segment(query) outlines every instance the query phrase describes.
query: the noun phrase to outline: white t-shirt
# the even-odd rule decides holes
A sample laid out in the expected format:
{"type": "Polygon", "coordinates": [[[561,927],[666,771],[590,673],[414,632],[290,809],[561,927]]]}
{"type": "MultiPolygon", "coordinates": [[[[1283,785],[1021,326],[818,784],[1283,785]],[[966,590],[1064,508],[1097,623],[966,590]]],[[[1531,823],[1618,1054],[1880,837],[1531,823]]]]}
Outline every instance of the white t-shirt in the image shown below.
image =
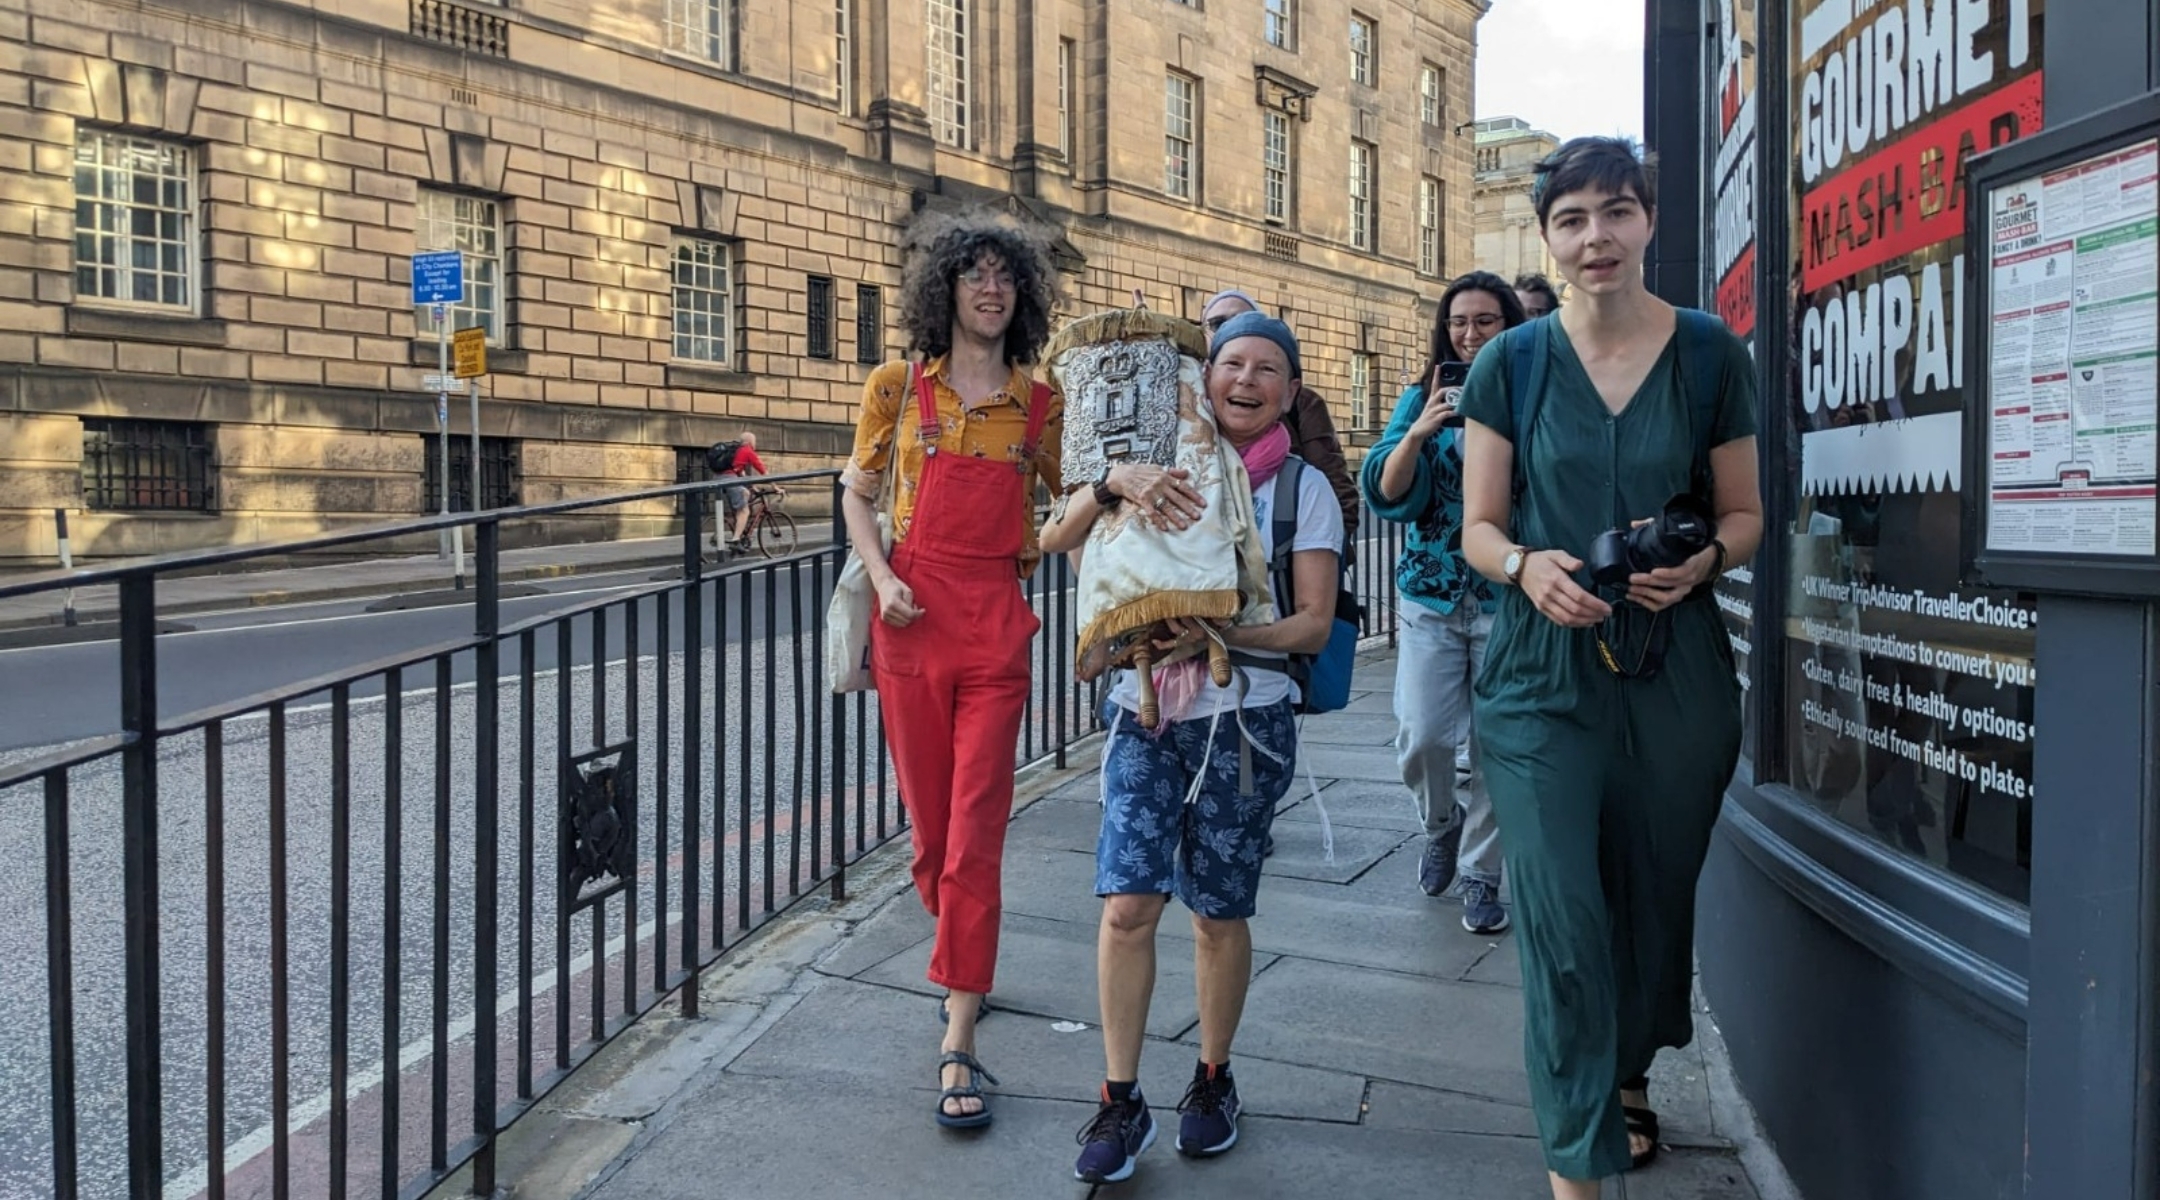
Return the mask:
{"type": "MultiPolygon", "coordinates": [[[[1339,553],[1345,532],[1341,509],[1324,473],[1307,463],[1299,476],[1297,524],[1291,551],[1324,550],[1339,553]]],[[[1286,699],[1301,699],[1294,683],[1284,671],[1246,667],[1241,670],[1246,684],[1242,707],[1262,708],[1286,699]]],[[[1238,690],[1241,681],[1235,674],[1228,688],[1218,688],[1203,675],[1201,687],[1187,718],[1204,718],[1239,707],[1238,690]]],[[[1272,478],[1254,491],[1256,522],[1263,553],[1272,560],[1275,482],[1272,478]]],[[[1129,712],[1138,713],[1138,690],[1131,670],[1120,670],[1109,695],[1112,702],[1129,712]]],[[[1278,619],[1294,613],[1295,605],[1291,596],[1276,596],[1278,619]]],[[[1262,658],[1285,659],[1282,653],[1245,649],[1241,654],[1262,658]]]]}

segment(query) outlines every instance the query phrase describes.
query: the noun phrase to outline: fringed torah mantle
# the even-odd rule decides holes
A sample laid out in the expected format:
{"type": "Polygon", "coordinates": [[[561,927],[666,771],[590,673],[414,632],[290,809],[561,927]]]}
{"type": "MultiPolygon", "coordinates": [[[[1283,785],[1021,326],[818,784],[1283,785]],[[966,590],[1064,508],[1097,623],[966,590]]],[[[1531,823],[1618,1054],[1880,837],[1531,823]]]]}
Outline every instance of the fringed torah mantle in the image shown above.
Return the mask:
{"type": "MultiPolygon", "coordinates": [[[[1155,667],[1200,653],[1199,647],[1165,654],[1152,646],[1169,618],[1197,618],[1248,626],[1276,620],[1248,477],[1236,449],[1220,436],[1202,384],[1205,333],[1193,322],[1137,309],[1104,311],[1068,324],[1053,338],[1046,353],[1050,374],[1065,399],[1063,460],[1066,480],[1093,481],[1110,465],[1136,462],[1184,469],[1206,504],[1201,519],[1185,530],[1158,529],[1138,505],[1122,503],[1096,519],[1080,552],[1077,577],[1076,675],[1090,681],[1112,667],[1155,667]]],[[[1227,652],[1214,642],[1211,648],[1217,675],[1228,674],[1227,652]]]]}

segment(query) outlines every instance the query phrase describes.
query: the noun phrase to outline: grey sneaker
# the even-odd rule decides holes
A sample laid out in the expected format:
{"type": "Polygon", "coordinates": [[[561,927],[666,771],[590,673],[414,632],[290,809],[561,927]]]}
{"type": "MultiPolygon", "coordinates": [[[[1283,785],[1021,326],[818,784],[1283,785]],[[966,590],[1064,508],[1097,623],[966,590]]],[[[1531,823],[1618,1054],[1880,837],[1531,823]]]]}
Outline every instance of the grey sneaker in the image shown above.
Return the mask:
{"type": "Polygon", "coordinates": [[[1465,823],[1464,814],[1458,805],[1455,823],[1451,830],[1437,838],[1429,839],[1420,861],[1418,874],[1419,886],[1426,895],[1437,897],[1445,893],[1456,880],[1460,845],[1465,823]]]}
{"type": "Polygon", "coordinates": [[[1464,906],[1463,927],[1474,934],[1490,935],[1501,933],[1509,927],[1510,918],[1506,910],[1498,901],[1496,886],[1481,879],[1465,876],[1460,889],[1464,906]]]}

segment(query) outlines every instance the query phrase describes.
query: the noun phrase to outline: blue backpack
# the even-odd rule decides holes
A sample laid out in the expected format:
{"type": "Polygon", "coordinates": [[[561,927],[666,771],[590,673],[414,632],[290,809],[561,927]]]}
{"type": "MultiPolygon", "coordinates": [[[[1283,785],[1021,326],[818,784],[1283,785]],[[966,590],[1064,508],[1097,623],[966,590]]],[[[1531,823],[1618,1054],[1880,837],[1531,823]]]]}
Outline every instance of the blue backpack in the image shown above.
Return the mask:
{"type": "MultiPolygon", "coordinates": [[[[1722,345],[1717,335],[1725,328],[1717,318],[1699,309],[1677,308],[1678,378],[1688,408],[1695,452],[1691,472],[1691,491],[1708,501],[1712,494],[1709,453],[1721,391],[1715,384],[1721,372],[1722,345]]],[[[1546,316],[1504,333],[1510,358],[1512,433],[1515,462],[1512,474],[1513,500],[1518,511],[1527,476],[1527,438],[1543,396],[1545,376],[1551,350],[1550,321],[1558,318],[1546,316]]]]}
{"type": "MultiPolygon", "coordinates": [[[[1347,706],[1363,609],[1353,592],[1338,585],[1329,641],[1317,654],[1290,654],[1285,671],[1298,685],[1302,698],[1296,707],[1298,713],[1332,712],[1347,706]]],[[[1287,615],[1295,609],[1294,574],[1290,565],[1298,518],[1300,480],[1307,463],[1292,454],[1275,476],[1271,524],[1270,576],[1279,614],[1287,615]]]]}

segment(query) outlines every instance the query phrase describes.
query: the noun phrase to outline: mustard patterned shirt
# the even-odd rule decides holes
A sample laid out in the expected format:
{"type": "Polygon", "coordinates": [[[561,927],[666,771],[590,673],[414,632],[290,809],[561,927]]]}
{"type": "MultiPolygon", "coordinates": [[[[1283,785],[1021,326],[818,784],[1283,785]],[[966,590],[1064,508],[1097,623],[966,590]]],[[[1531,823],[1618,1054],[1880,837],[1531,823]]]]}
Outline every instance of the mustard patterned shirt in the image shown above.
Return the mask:
{"type": "MultiPolygon", "coordinates": [[[[1023,456],[1032,381],[1026,369],[1014,365],[1006,385],[971,410],[946,382],[946,359],[938,356],[923,367],[932,382],[940,426],[939,453],[962,453],[1003,462],[1016,462],[1023,456]]],[[[909,363],[902,361],[880,365],[866,382],[852,456],[841,477],[843,486],[875,502],[883,501],[885,470],[890,469],[901,402],[912,390],[909,363]]],[[[1053,389],[1035,457],[1033,474],[1023,489],[1023,552],[1017,569],[1022,577],[1031,574],[1041,557],[1035,513],[1037,480],[1055,497],[1064,491],[1061,467],[1063,400],[1053,389]]],[[[900,477],[891,515],[896,543],[907,537],[925,456],[919,428],[922,416],[909,396],[904,430],[899,433],[900,477]]]]}

